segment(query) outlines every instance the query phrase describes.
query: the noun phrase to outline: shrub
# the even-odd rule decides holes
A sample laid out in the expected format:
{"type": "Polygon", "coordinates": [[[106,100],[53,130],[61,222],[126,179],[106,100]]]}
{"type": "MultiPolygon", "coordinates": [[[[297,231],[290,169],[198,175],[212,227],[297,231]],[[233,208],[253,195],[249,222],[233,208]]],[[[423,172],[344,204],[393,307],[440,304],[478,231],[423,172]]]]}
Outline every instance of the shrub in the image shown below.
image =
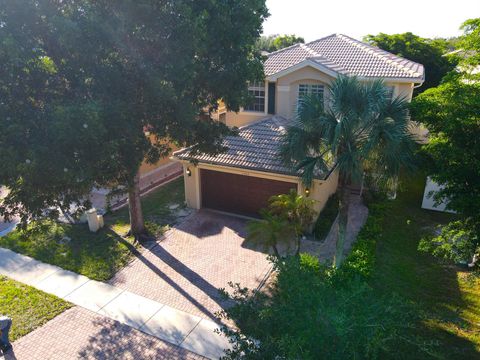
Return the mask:
{"type": "Polygon", "coordinates": [[[316,258],[302,253],[300,257],[290,257],[274,263],[279,274],[270,298],[261,293],[255,296],[246,289],[242,289],[237,285],[232,297],[238,304],[223,313],[223,317],[235,320],[242,331],[224,329],[225,333],[232,337],[233,349],[227,352],[226,359],[363,359],[383,358],[387,354],[391,357],[402,357],[409,348],[423,345],[409,335],[417,318],[413,307],[397,296],[378,296],[368,284],[359,277],[337,276],[337,270],[321,265],[316,258]],[[401,347],[403,352],[396,352],[401,347]]]}

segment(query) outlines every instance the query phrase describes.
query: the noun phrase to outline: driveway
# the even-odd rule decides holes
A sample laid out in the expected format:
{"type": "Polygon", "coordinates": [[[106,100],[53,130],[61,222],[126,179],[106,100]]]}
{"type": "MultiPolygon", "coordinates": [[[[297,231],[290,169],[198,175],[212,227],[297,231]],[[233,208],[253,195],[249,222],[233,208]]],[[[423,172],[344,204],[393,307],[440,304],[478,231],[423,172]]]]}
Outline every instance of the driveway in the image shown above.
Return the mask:
{"type": "Polygon", "coordinates": [[[116,286],[175,308],[203,318],[215,319],[215,313],[229,305],[222,300],[218,293],[218,288],[228,288],[228,282],[239,283],[244,287],[254,289],[258,287],[268,274],[272,264],[266,259],[267,255],[257,247],[247,246],[245,239],[245,230],[246,220],[232,216],[201,210],[184,219],[182,223],[168,231],[163,239],[141,250],[134,261],[115,275],[110,283],[116,286]]]}

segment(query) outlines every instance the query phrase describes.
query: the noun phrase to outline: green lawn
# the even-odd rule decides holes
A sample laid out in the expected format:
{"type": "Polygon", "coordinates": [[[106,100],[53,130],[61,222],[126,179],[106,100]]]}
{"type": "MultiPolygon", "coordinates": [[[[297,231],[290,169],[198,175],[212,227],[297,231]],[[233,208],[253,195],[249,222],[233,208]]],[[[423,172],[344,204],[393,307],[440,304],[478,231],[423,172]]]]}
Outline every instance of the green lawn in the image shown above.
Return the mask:
{"type": "Polygon", "coordinates": [[[23,336],[37,328],[72,306],[70,303],[56,297],[15,281],[0,275],[0,313],[11,316],[13,323],[9,338],[13,341],[23,336]]]}
{"type": "MultiPolygon", "coordinates": [[[[105,217],[106,226],[97,233],[91,233],[86,224],[61,224],[49,221],[34,224],[30,226],[28,232],[16,231],[0,238],[0,246],[32,257],[41,261],[59,266],[96,280],[108,280],[129,261],[132,255],[129,249],[132,239],[125,240],[117,234],[125,234],[128,229],[128,209],[124,208],[105,217]]],[[[142,199],[145,218],[151,231],[159,235],[173,220],[174,216],[168,205],[176,203],[183,207],[184,198],[183,177],[166,185],[151,193],[142,199]]]]}
{"type": "Polygon", "coordinates": [[[408,183],[400,193],[397,200],[392,202],[384,219],[382,237],[377,241],[376,262],[373,278],[373,285],[381,291],[389,292],[394,291],[418,305],[425,315],[424,321],[418,325],[418,331],[427,338],[436,341],[440,344],[439,352],[444,359],[480,359],[480,279],[451,264],[447,264],[417,250],[419,240],[424,236],[429,234],[436,225],[447,222],[452,219],[452,215],[420,209],[424,186],[424,178],[408,183]]]}
{"type": "MultiPolygon", "coordinates": [[[[169,183],[150,193],[142,199],[142,207],[147,228],[152,234],[161,235],[169,225],[175,222],[175,216],[173,211],[168,208],[171,205],[177,204],[179,209],[185,207],[184,202],[185,202],[184,183],[183,176],[169,183]]],[[[129,219],[128,208],[125,207],[105,217],[106,223],[112,227],[117,232],[123,234],[127,232],[129,228],[129,219]]]]}

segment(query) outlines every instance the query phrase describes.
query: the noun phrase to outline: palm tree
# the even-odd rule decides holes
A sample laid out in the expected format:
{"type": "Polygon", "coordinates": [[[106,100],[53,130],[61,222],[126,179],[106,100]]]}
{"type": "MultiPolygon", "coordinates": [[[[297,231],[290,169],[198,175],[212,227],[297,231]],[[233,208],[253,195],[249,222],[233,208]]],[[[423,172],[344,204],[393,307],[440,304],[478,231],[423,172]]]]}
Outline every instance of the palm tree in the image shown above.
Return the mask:
{"type": "Polygon", "coordinates": [[[336,79],[328,88],[328,97],[326,101],[315,96],[306,96],[300,99],[295,123],[287,129],[281,151],[285,162],[291,164],[301,171],[303,182],[309,186],[315,177],[332,169],[337,170],[339,175],[339,224],[334,264],[337,268],[342,261],[348,218],[350,199],[349,187],[353,182],[360,181],[365,170],[379,179],[394,179],[402,166],[413,167],[414,140],[411,133],[407,99],[398,97],[392,99],[382,81],[361,82],[355,77],[342,76],[336,79]]]}
{"type": "Polygon", "coordinates": [[[288,245],[294,236],[294,230],[291,224],[282,215],[273,214],[265,209],[261,211],[262,220],[256,220],[250,221],[247,225],[247,240],[263,245],[265,248],[272,247],[275,257],[280,258],[280,253],[278,249],[279,243],[283,243],[288,245]]]}
{"type": "Polygon", "coordinates": [[[293,188],[288,194],[282,194],[271,197],[269,206],[270,212],[284,218],[291,226],[295,237],[296,245],[295,255],[299,255],[301,242],[300,241],[302,235],[307,232],[314,219],[315,212],[313,208],[314,201],[298,194],[293,188]]]}

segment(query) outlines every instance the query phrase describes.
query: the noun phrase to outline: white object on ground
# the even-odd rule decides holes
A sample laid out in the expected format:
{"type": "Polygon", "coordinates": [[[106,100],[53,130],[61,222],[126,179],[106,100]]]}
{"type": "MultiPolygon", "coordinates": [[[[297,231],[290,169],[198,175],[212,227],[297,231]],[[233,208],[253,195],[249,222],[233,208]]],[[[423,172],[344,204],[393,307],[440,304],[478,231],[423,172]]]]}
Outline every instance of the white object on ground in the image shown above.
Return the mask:
{"type": "Polygon", "coordinates": [[[86,213],[89,229],[92,232],[96,232],[101,228],[105,225],[104,224],[103,216],[97,214],[97,210],[94,208],[90,209],[86,213]]]}
{"type": "Polygon", "coordinates": [[[437,205],[436,206],[433,198],[435,194],[439,191],[443,189],[443,186],[436,183],[429,177],[427,177],[422,204],[421,208],[425,209],[445,212],[456,213],[451,210],[445,210],[449,200],[445,200],[437,205]]]}

